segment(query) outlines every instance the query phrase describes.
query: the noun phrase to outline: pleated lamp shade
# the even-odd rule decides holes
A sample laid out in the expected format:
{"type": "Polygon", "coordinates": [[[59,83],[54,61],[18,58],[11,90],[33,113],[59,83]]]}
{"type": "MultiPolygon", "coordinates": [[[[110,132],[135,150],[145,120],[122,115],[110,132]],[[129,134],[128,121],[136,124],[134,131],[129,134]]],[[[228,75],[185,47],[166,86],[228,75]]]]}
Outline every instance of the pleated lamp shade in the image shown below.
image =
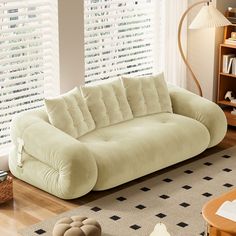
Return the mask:
{"type": "Polygon", "coordinates": [[[230,25],[231,25],[231,22],[219,11],[213,6],[211,5],[205,5],[207,6],[203,6],[190,25],[189,28],[192,29],[208,28],[225,26],[230,25]]]}

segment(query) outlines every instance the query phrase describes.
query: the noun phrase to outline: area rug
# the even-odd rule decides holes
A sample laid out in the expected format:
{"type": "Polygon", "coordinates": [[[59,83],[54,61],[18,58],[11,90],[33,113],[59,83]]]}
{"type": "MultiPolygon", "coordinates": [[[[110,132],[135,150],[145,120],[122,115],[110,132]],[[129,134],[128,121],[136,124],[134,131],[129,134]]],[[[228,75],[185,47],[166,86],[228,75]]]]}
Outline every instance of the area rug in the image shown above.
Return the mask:
{"type": "Polygon", "coordinates": [[[201,214],[202,206],[211,199],[233,189],[236,181],[236,147],[234,147],[223,151],[194,161],[188,164],[184,164],[180,167],[149,179],[109,195],[52,218],[32,226],[20,231],[21,236],[33,236],[38,235],[51,236],[54,223],[60,218],[64,216],[80,215],[94,218],[101,224],[103,231],[103,236],[148,236],[158,222],[163,222],[167,226],[169,233],[173,236],[191,236],[204,235],[205,224],[201,214]]]}

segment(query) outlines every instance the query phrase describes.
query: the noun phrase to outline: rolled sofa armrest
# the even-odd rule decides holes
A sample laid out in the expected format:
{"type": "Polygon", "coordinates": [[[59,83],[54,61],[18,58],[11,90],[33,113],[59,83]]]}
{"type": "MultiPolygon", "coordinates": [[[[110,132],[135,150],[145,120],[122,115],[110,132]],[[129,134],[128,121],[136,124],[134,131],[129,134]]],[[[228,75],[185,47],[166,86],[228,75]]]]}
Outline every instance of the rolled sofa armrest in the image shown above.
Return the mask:
{"type": "Polygon", "coordinates": [[[13,175],[39,188],[63,199],[71,199],[79,197],[89,192],[94,186],[97,180],[97,166],[94,158],[85,145],[67,134],[56,128],[47,122],[47,116],[44,110],[40,109],[38,110],[26,112],[18,116],[13,120],[11,130],[11,135],[14,146],[10,154],[9,163],[9,167],[13,175]],[[23,140],[24,145],[21,156],[22,160],[22,167],[19,166],[17,162],[19,157],[17,154],[19,140],[23,140]]]}
{"type": "Polygon", "coordinates": [[[173,111],[174,113],[189,117],[194,119],[202,123],[208,130],[210,135],[210,139],[209,148],[214,146],[218,144],[224,137],[226,133],[227,129],[227,121],[224,113],[220,107],[216,104],[208,100],[181,88],[171,86],[173,87],[169,87],[169,91],[172,103],[173,111]]]}

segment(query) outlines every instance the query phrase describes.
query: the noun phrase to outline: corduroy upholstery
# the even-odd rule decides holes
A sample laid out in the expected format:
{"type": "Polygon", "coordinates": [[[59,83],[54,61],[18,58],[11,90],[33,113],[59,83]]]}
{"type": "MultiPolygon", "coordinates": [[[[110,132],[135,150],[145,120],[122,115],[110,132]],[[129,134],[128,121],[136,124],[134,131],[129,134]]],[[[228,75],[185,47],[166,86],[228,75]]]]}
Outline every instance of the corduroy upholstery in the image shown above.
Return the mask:
{"type": "Polygon", "coordinates": [[[93,130],[95,127],[94,121],[83,98],[82,97],[80,92],[78,88],[74,88],[74,89],[63,95],[56,98],[45,99],[45,104],[49,118],[49,121],[56,127],[75,138],[77,138],[93,130]]]}
{"type": "MultiPolygon", "coordinates": [[[[77,131],[71,135],[71,123],[68,130],[63,131],[55,127],[50,123],[49,118],[54,122],[43,108],[22,113],[13,119],[11,131],[13,147],[10,154],[9,166],[13,175],[35,186],[61,198],[70,199],[82,196],[92,190],[103,190],[111,188],[200,154],[204,150],[217,144],[222,140],[226,133],[227,125],[224,113],[216,104],[180,88],[170,87],[168,94],[163,86],[164,93],[157,91],[161,85],[156,85],[155,78],[147,78],[148,81],[132,81],[124,79],[124,88],[120,80],[100,85],[82,87],[83,95],[95,124],[95,129],[82,135],[77,131]],[[138,97],[142,91],[142,103],[139,103],[139,99],[133,97],[136,92],[138,97]],[[19,138],[24,144],[21,154],[19,150],[19,138]],[[167,96],[167,100],[161,101],[162,96],[167,96]],[[19,157],[21,158],[22,166],[19,166],[19,157]],[[148,93],[153,95],[148,98],[148,93]],[[172,114],[171,103],[173,108],[172,114]]],[[[68,114],[60,114],[57,118],[67,120],[63,116],[68,114]]],[[[56,108],[58,113],[60,113],[60,108],[56,108]]],[[[63,99],[62,107],[65,107],[63,99]]]]}
{"type": "Polygon", "coordinates": [[[135,118],[136,117],[143,116],[153,114],[164,112],[172,112],[171,102],[166,83],[164,79],[163,73],[155,76],[130,78],[126,77],[122,78],[124,86],[126,90],[128,100],[132,111],[135,118]]]}

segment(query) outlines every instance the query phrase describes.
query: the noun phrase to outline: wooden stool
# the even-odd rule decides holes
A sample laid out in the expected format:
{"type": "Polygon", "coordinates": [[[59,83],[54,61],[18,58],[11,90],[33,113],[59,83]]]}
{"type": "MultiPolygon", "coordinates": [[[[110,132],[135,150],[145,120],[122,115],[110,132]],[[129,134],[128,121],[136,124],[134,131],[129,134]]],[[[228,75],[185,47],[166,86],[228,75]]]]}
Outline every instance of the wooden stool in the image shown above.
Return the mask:
{"type": "Polygon", "coordinates": [[[7,179],[2,182],[0,182],[0,204],[3,203],[7,202],[8,201],[13,199],[13,181],[12,177],[8,176],[7,179]]]}
{"type": "Polygon", "coordinates": [[[63,235],[70,236],[101,236],[101,231],[102,233],[101,227],[99,223],[93,219],[85,217],[77,216],[72,216],[70,217],[65,217],[59,220],[55,225],[53,231],[53,236],[65,236],[63,235]]]}

